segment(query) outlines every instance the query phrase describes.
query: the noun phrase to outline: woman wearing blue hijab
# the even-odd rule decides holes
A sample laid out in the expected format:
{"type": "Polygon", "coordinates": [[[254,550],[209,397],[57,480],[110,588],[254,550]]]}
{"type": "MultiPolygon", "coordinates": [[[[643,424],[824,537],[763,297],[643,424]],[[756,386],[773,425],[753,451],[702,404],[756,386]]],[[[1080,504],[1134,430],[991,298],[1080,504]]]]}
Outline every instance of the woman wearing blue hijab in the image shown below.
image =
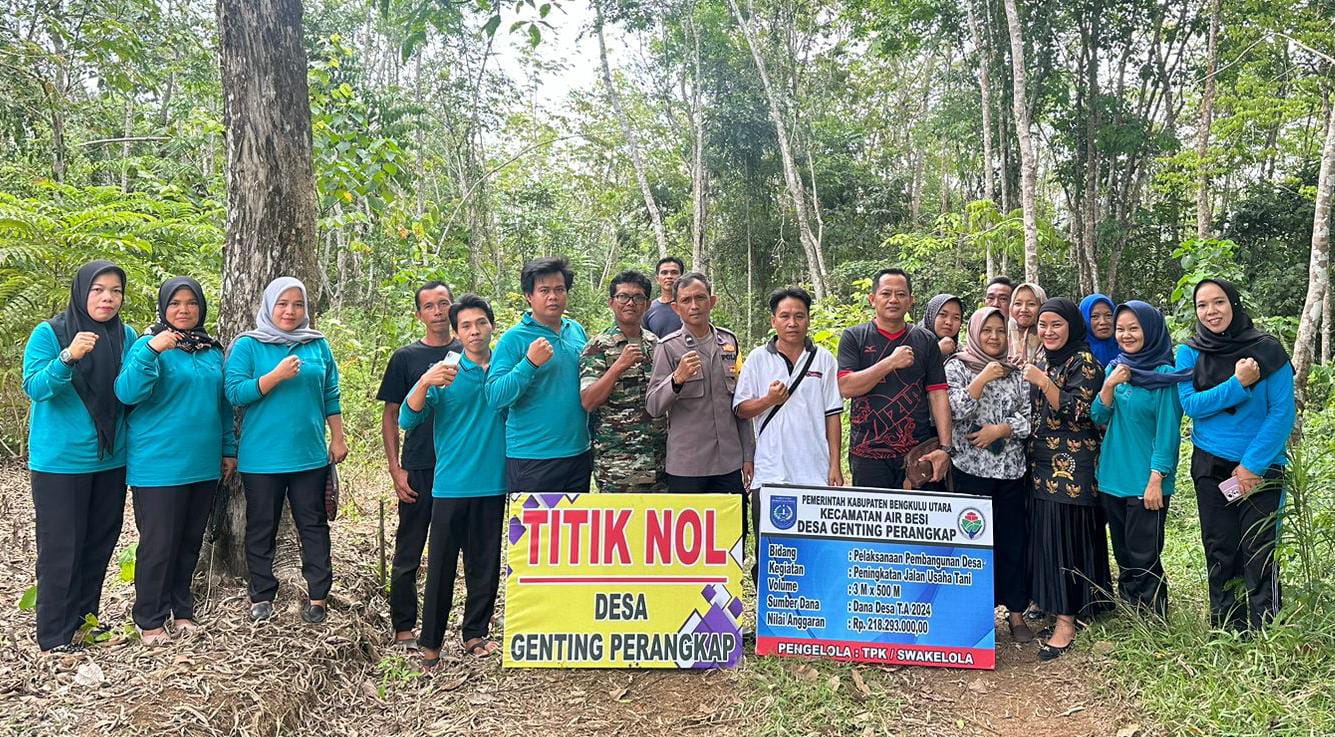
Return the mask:
{"type": "Polygon", "coordinates": [[[1108,296],[1097,293],[1086,297],[1080,302],[1079,309],[1088,333],[1087,342],[1093,355],[1100,365],[1106,369],[1119,352],[1118,343],[1114,334],[1114,317],[1115,305],[1108,296]]]}
{"type": "Polygon", "coordinates": [[[1132,300],[1115,309],[1115,336],[1121,353],[1111,359],[1106,381],[1090,409],[1092,421],[1107,428],[1096,476],[1119,570],[1118,589],[1123,602],[1161,616],[1167,611],[1168,589],[1161,560],[1167,509],[1173,491],[1181,438],[1182,409],[1176,385],[1191,378],[1191,371],[1176,371],[1167,326],[1159,311],[1145,302],[1132,300]]]}

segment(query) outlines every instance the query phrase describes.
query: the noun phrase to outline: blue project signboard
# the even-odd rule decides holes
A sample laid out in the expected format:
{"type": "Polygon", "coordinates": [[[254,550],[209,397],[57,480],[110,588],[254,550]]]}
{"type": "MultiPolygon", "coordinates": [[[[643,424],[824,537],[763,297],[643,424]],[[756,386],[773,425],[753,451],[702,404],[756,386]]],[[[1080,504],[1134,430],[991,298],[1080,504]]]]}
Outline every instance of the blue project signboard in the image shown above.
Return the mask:
{"type": "Polygon", "coordinates": [[[963,494],[878,489],[766,485],[760,490],[759,565],[756,652],[760,655],[819,657],[864,662],[984,669],[995,667],[995,638],[991,499],[963,494]]]}

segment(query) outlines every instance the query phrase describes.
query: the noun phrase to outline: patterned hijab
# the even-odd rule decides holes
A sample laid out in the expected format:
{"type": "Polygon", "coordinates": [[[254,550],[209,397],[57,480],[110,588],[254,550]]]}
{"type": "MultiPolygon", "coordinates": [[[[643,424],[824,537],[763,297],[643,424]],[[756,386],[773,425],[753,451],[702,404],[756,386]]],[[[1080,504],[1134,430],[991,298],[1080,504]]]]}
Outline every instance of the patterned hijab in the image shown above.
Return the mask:
{"type": "Polygon", "coordinates": [[[222,347],[220,342],[208,334],[204,327],[207,316],[207,305],[201,285],[195,280],[189,277],[177,277],[167,281],[160,287],[157,304],[157,321],[144,332],[148,335],[156,335],[166,330],[173,330],[181,336],[177,344],[177,349],[190,353],[217,347],[222,347]],[[166,310],[173,296],[182,289],[188,289],[194,296],[199,305],[199,319],[193,328],[183,331],[171,326],[166,317],[166,310]]]}

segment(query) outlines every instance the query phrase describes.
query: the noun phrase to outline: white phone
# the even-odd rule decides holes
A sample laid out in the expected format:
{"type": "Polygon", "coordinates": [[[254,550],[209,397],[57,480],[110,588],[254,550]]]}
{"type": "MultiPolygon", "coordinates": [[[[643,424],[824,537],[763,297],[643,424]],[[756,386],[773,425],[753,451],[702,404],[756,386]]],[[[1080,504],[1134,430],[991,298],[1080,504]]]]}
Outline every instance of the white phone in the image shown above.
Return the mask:
{"type": "Polygon", "coordinates": [[[445,366],[450,367],[457,366],[460,362],[462,357],[460,353],[451,351],[441,361],[445,366]]]}

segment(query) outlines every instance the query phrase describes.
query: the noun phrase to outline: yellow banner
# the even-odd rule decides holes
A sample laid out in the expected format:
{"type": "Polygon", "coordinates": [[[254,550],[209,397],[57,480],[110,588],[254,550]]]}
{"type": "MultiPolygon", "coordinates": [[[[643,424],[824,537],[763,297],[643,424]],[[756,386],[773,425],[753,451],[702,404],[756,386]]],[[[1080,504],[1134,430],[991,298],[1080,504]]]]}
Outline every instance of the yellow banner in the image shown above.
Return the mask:
{"type": "Polygon", "coordinates": [[[741,658],[742,504],[737,495],[603,494],[524,494],[511,496],[508,526],[508,564],[505,605],[504,662],[505,667],[690,668],[735,667],[741,658]]]}

